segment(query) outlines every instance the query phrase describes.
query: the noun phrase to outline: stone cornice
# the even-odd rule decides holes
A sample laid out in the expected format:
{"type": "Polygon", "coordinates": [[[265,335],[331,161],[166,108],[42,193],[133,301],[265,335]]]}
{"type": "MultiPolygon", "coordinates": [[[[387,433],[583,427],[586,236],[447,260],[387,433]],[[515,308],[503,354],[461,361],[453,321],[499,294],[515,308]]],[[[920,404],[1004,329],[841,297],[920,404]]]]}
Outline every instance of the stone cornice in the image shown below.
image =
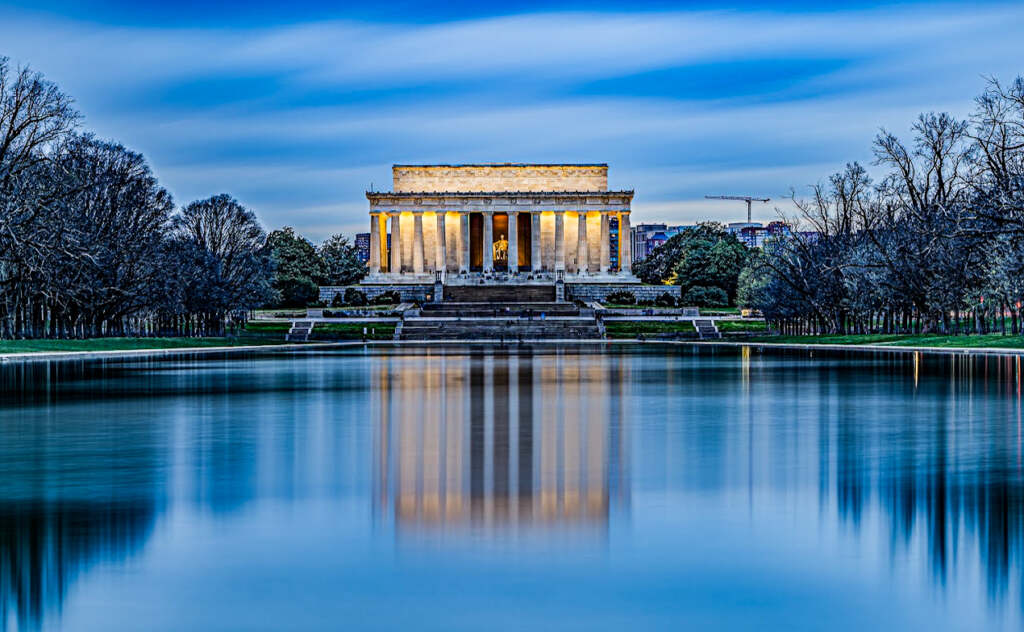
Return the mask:
{"type": "Polygon", "coordinates": [[[598,196],[611,197],[631,197],[635,194],[633,190],[622,190],[620,191],[583,191],[561,192],[535,192],[531,191],[513,192],[387,192],[367,191],[366,196],[368,200],[396,198],[478,198],[482,197],[493,198],[497,197],[506,198],[582,197],[594,197],[598,196]]]}
{"type": "Polygon", "coordinates": [[[506,162],[497,162],[493,163],[448,163],[426,164],[394,164],[392,168],[500,168],[504,167],[521,168],[526,168],[537,167],[541,168],[580,167],[609,167],[608,163],[528,163],[506,162]]]}
{"type": "Polygon", "coordinates": [[[371,213],[418,212],[485,212],[580,212],[630,212],[633,191],[603,191],[599,192],[562,192],[480,193],[472,192],[450,193],[389,193],[367,192],[371,213]]]}

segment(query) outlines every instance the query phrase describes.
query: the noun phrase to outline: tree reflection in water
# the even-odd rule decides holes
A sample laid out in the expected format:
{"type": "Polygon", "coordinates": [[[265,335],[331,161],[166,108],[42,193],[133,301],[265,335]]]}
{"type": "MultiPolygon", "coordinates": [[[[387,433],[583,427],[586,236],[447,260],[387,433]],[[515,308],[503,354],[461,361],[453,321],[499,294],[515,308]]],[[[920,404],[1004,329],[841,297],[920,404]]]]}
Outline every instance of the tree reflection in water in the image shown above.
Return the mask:
{"type": "MultiPolygon", "coordinates": [[[[747,496],[752,528],[774,516],[762,498],[776,504],[808,490],[821,525],[830,530],[841,524],[865,542],[881,524],[892,561],[922,552],[935,585],[954,592],[958,566],[979,566],[991,601],[1020,603],[1024,545],[1024,481],[1021,468],[1021,362],[1017,357],[946,355],[837,353],[646,346],[604,350],[396,349],[351,353],[117,362],[69,362],[0,366],[0,621],[31,629],[61,609],[71,584],[97,562],[118,565],[139,552],[176,501],[201,508],[215,521],[266,500],[289,503],[318,494],[369,500],[379,532],[415,539],[485,537],[514,544],[520,534],[591,535],[613,547],[609,522],[618,513],[629,515],[639,494],[661,493],[676,504],[699,495],[725,507],[738,492],[747,496]]],[[[794,517],[812,523],[816,516],[803,512],[794,517]]]]}
{"type": "Polygon", "coordinates": [[[78,575],[86,571],[95,563],[119,563],[140,550],[154,527],[156,512],[151,503],[106,503],[72,502],[41,505],[17,503],[0,503],[0,630],[13,617],[19,630],[38,629],[47,613],[58,615],[70,585],[78,575]]]}

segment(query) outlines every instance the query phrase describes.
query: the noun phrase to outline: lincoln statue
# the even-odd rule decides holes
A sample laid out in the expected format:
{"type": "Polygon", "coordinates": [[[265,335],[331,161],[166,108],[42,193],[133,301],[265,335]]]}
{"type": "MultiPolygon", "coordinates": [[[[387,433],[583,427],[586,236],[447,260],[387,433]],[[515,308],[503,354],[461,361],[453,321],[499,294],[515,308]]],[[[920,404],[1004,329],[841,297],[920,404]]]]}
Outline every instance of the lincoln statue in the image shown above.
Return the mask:
{"type": "Polygon", "coordinates": [[[500,268],[502,265],[507,266],[508,262],[508,242],[505,238],[504,233],[493,243],[493,258],[496,268],[500,268]]]}

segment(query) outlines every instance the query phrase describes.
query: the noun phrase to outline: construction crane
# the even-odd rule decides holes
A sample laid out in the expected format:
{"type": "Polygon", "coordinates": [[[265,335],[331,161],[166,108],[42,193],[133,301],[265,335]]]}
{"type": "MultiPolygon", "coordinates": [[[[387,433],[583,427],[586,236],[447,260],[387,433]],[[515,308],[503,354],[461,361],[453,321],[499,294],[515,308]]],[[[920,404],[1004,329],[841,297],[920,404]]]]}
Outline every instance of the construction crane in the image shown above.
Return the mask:
{"type": "Polygon", "coordinates": [[[706,195],[705,198],[708,199],[735,200],[745,201],[747,209],[747,222],[748,224],[752,222],[752,215],[751,206],[753,201],[758,201],[764,203],[770,202],[770,198],[758,198],[750,196],[716,196],[706,195]]]}

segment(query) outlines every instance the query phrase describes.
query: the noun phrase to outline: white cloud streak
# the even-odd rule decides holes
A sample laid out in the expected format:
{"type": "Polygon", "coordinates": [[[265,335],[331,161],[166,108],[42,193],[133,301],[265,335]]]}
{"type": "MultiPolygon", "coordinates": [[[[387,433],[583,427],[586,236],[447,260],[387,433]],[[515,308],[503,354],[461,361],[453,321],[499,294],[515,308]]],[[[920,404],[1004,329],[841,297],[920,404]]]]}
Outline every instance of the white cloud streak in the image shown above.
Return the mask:
{"type": "Polygon", "coordinates": [[[340,227],[361,227],[365,202],[361,194],[371,180],[385,184],[390,161],[607,161],[614,186],[637,189],[636,221],[693,221],[717,211],[700,199],[707,192],[761,193],[773,197],[821,180],[850,160],[870,161],[870,140],[881,125],[902,133],[919,110],[948,110],[964,116],[988,73],[1008,79],[1022,71],[1024,6],[933,5],[908,8],[802,14],[764,12],[574,13],[534,14],[425,25],[325,22],[252,29],[125,27],[71,21],[0,10],[0,52],[45,72],[76,97],[90,127],[146,153],[164,183],[182,202],[226,189],[254,207],[269,226],[291,223],[320,239],[340,227]],[[725,64],[763,60],[844,60],[839,66],[792,82],[778,93],[752,88],[728,99],[666,88],[662,96],[582,95],[573,89],[584,82],[691,65],[725,64]],[[197,99],[188,81],[272,77],[264,92],[224,99],[197,99]],[[409,91],[387,101],[361,96],[366,89],[409,91]],[[306,94],[332,95],[301,101],[306,94]]]}

